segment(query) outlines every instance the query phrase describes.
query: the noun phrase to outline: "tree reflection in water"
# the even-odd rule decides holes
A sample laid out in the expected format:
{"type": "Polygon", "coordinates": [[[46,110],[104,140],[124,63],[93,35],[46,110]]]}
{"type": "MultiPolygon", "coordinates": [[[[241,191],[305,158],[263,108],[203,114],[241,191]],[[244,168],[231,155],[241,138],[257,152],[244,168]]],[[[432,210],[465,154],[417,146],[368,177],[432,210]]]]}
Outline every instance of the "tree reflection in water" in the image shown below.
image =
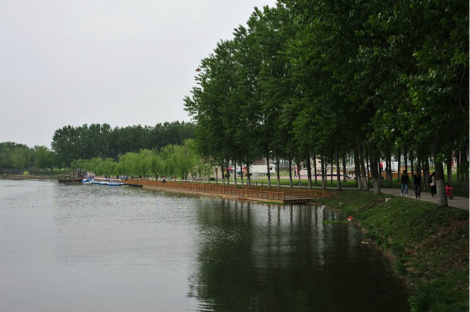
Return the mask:
{"type": "Polygon", "coordinates": [[[404,286],[395,278],[383,257],[373,248],[361,244],[361,232],[352,224],[322,222],[341,218],[337,213],[326,208],[307,205],[297,206],[280,206],[240,201],[218,200],[201,200],[198,205],[198,270],[190,276],[188,297],[198,298],[200,311],[394,311],[408,311],[407,298],[404,286]]]}

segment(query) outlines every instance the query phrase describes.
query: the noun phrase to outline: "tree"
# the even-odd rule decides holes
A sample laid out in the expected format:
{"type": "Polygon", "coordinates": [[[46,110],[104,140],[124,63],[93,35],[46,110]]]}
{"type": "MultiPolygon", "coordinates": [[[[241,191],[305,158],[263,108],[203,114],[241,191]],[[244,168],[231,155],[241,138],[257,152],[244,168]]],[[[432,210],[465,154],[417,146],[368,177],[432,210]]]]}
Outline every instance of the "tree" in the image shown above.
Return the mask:
{"type": "Polygon", "coordinates": [[[36,167],[45,169],[47,168],[52,170],[54,165],[54,153],[44,146],[35,146],[34,149],[34,157],[35,161],[34,164],[36,167]]]}
{"type": "Polygon", "coordinates": [[[24,145],[19,145],[14,147],[10,155],[11,164],[13,168],[23,171],[25,169],[29,166],[29,160],[30,152],[28,147],[24,145]]]}
{"type": "Polygon", "coordinates": [[[468,2],[464,1],[445,2],[427,2],[397,3],[392,18],[396,23],[392,26],[397,32],[403,32],[408,40],[408,51],[411,55],[411,59],[414,65],[400,68],[402,72],[402,83],[406,84],[410,104],[406,106],[400,105],[397,111],[403,116],[404,122],[403,133],[408,134],[418,145],[427,147],[436,161],[436,181],[440,206],[447,206],[447,201],[445,196],[443,162],[453,150],[458,148],[462,142],[468,142],[468,45],[468,2]]]}

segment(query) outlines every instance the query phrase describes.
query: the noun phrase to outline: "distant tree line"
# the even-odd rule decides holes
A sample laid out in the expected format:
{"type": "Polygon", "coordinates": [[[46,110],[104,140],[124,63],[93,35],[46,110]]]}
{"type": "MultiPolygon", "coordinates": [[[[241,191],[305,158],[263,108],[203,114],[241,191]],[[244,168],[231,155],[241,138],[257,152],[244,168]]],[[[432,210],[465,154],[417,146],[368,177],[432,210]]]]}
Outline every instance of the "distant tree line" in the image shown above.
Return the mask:
{"type": "MultiPolygon", "coordinates": [[[[251,165],[258,158],[273,159],[278,166],[280,158],[305,165],[312,186],[311,159],[321,159],[323,176],[327,164],[344,165],[346,154],[354,157],[357,175],[365,179],[369,167],[375,192],[380,193],[380,162],[384,160],[384,169],[391,168],[391,156],[411,161],[412,167],[429,174],[429,159],[434,159],[440,205],[447,205],[444,189],[444,162],[450,163],[457,152],[459,165],[468,183],[468,117],[469,113],[468,48],[468,1],[343,1],[279,0],[275,7],[256,8],[247,22],[247,27],[241,26],[235,29],[233,39],[219,42],[212,54],[202,60],[196,78],[197,85],[185,99],[186,109],[196,122],[197,145],[201,154],[223,167],[230,163],[251,165]]],[[[358,188],[368,188],[368,184],[359,178],[358,188]]],[[[341,185],[338,171],[338,189],[341,185]]]]}
{"type": "Polygon", "coordinates": [[[55,154],[45,146],[36,146],[32,148],[25,145],[12,142],[4,142],[0,144],[0,173],[22,173],[26,169],[33,171],[40,171],[44,172],[47,170],[52,171],[55,164],[55,154]]]}
{"type": "Polygon", "coordinates": [[[52,150],[44,146],[36,146],[32,148],[25,145],[12,142],[6,142],[0,143],[0,172],[4,173],[13,172],[22,172],[27,169],[31,170],[50,171],[54,168],[71,168],[72,162],[79,160],[87,160],[96,159],[117,161],[122,156],[128,153],[138,153],[142,150],[158,151],[169,145],[181,146],[185,141],[195,137],[195,125],[191,123],[179,122],[171,122],[159,123],[153,127],[136,125],[120,128],[112,128],[107,124],[86,124],[78,127],[66,126],[55,131],[52,142],[52,150]]]}
{"type": "Polygon", "coordinates": [[[120,156],[130,152],[138,153],[141,149],[158,150],[168,145],[182,145],[185,140],[195,137],[195,124],[176,121],[177,122],[171,122],[159,123],[153,127],[137,125],[138,126],[118,127],[112,128],[107,124],[94,124],[75,127],[69,125],[55,131],[53,137],[52,144],[52,148],[56,154],[56,158],[57,163],[64,167],[69,167],[74,160],[83,159],[101,158],[102,159],[110,158],[117,161],[120,156]]]}

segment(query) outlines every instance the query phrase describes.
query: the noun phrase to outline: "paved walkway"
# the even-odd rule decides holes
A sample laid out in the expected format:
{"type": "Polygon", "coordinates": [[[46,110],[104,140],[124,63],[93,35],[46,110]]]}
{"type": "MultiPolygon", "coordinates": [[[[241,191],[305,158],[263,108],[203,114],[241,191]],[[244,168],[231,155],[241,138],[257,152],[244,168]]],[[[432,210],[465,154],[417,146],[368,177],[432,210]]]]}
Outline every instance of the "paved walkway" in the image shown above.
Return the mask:
{"type": "MultiPolygon", "coordinates": [[[[457,197],[455,196],[453,200],[448,200],[448,204],[449,206],[458,208],[469,211],[469,199],[464,197],[457,197]]],[[[427,192],[423,192],[421,193],[421,197],[420,199],[416,199],[414,190],[409,188],[408,193],[408,198],[415,200],[422,200],[435,203],[437,204],[439,200],[435,197],[431,197],[431,194],[427,192]]],[[[381,188],[382,193],[387,194],[395,195],[396,196],[400,196],[401,191],[400,189],[390,188],[381,188]]]]}

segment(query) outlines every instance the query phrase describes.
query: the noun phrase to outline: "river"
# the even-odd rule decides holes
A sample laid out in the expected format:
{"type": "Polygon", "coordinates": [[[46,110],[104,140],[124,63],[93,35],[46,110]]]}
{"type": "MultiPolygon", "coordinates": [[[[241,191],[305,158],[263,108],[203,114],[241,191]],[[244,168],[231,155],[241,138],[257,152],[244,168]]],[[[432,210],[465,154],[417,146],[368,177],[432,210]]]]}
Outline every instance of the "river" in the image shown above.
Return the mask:
{"type": "Polygon", "coordinates": [[[363,243],[362,233],[355,224],[333,223],[341,217],[334,210],[308,205],[283,206],[196,196],[187,196],[128,187],[113,187],[94,185],[68,185],[50,181],[24,181],[0,180],[0,311],[237,311],[293,311],[408,311],[407,294],[403,283],[394,276],[384,257],[371,246],[363,243]]]}

